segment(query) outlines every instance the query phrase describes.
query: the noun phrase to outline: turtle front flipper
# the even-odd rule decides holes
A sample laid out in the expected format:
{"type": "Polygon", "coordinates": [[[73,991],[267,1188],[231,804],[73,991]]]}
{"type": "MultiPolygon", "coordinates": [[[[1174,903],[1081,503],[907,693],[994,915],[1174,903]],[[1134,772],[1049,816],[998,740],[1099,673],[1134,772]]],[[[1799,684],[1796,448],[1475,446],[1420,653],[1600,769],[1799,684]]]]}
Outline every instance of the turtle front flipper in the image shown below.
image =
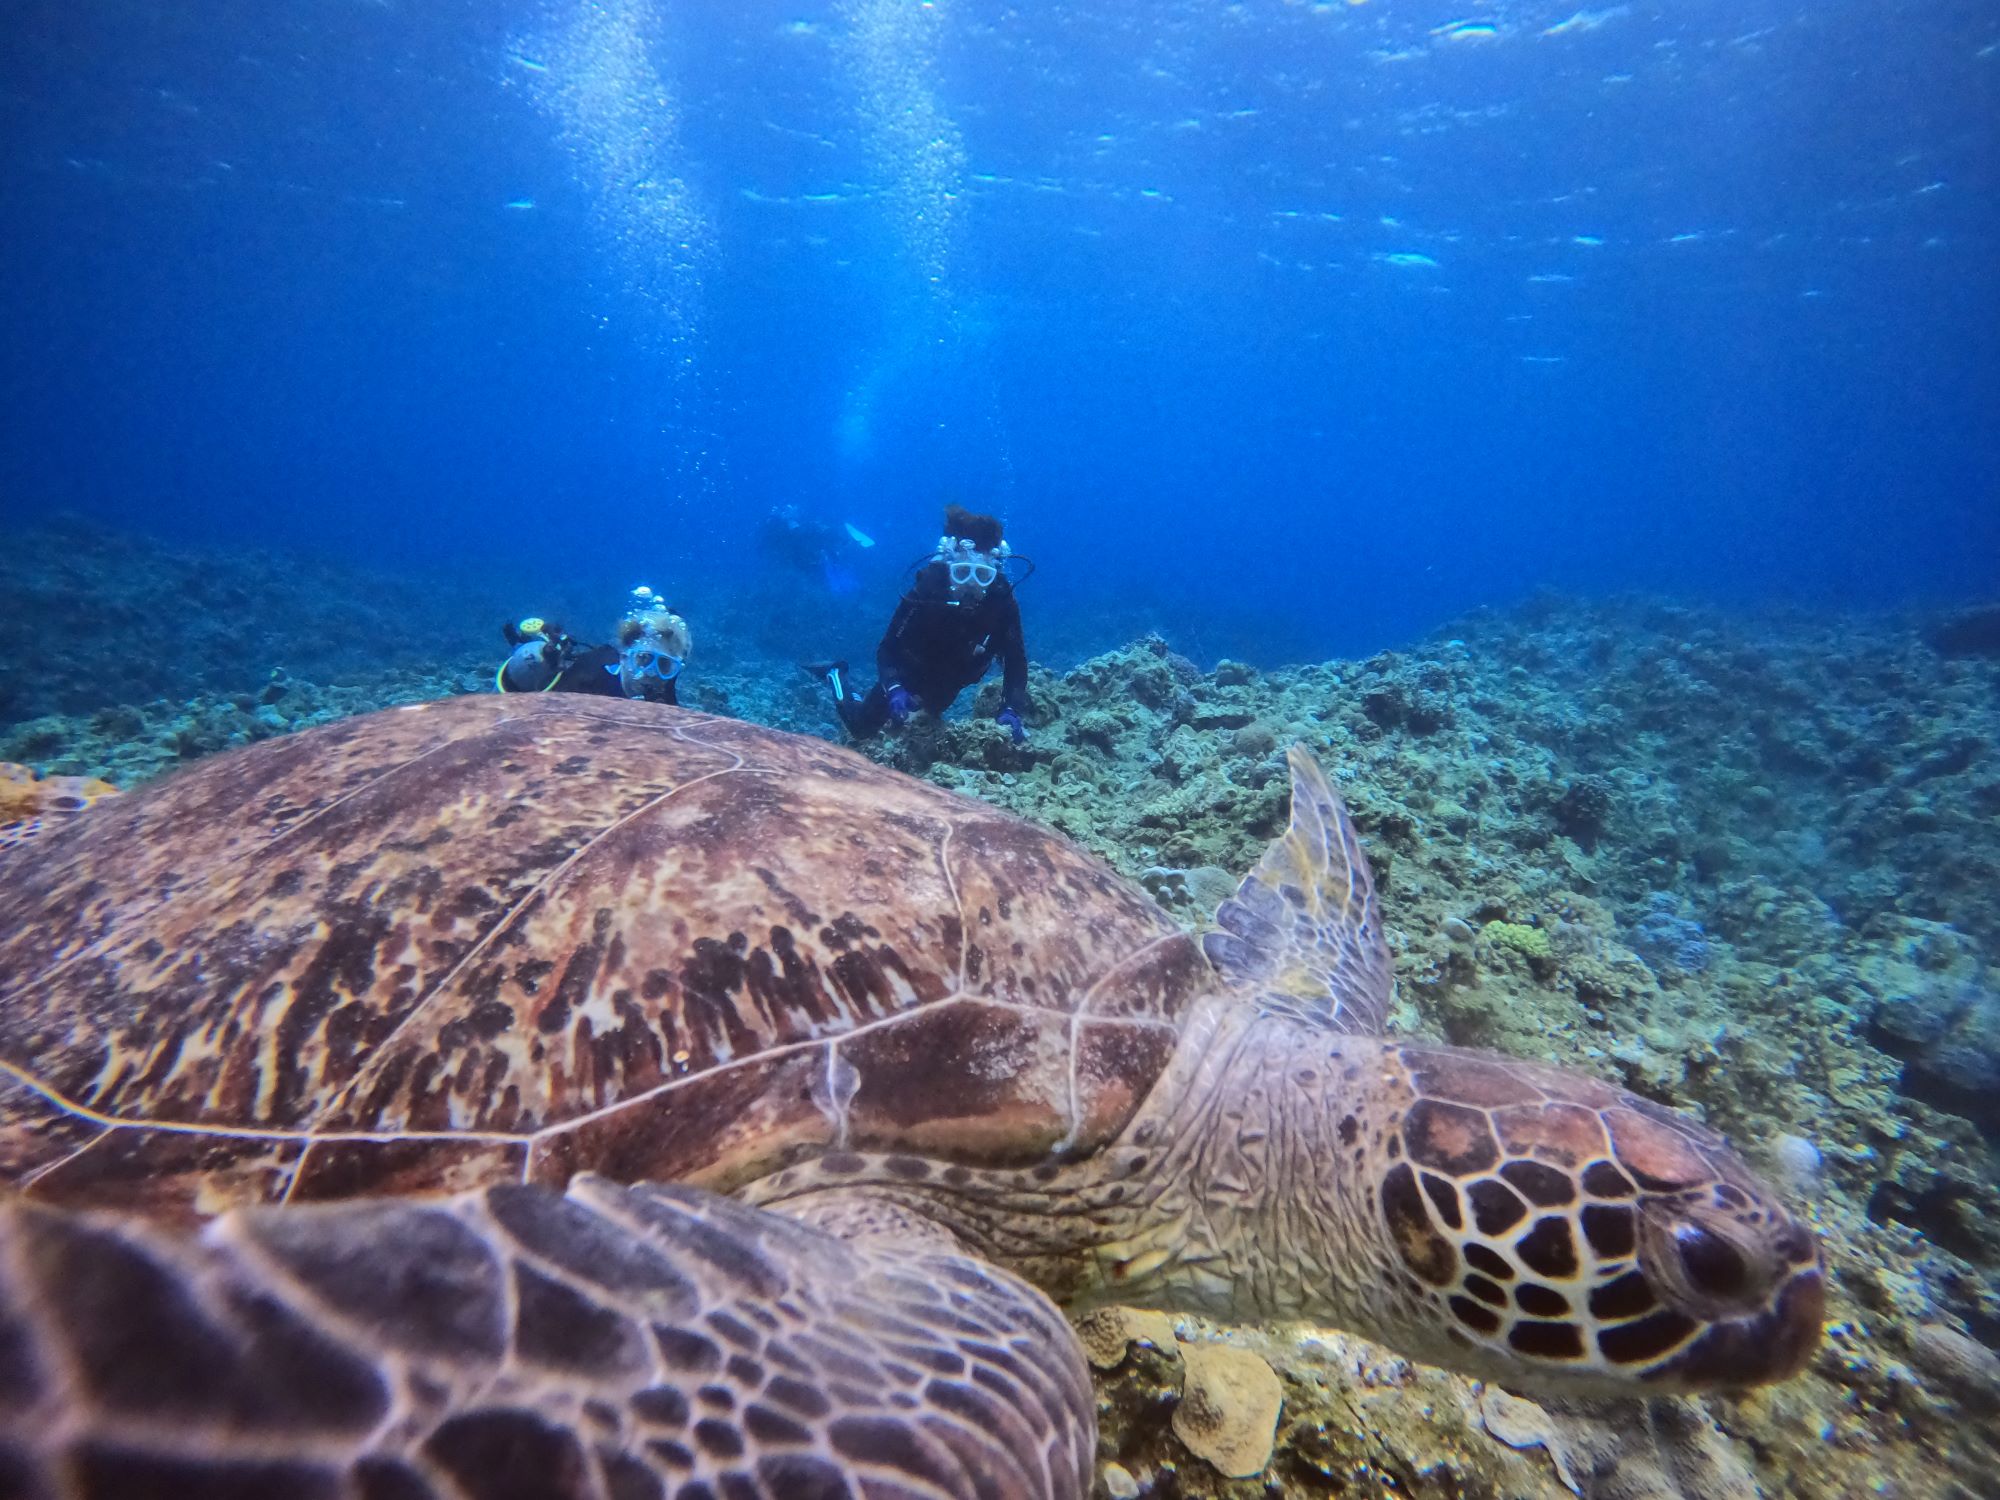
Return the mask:
{"type": "Polygon", "coordinates": [[[1231,988],[1268,1009],[1284,1010],[1340,1032],[1368,1035],[1381,1033],[1391,1000],[1393,975],[1372,876],[1344,804],[1316,760],[1298,744],[1287,752],[1291,779],[1290,823],[1215,915],[1218,928],[1203,939],[1207,957],[1231,988]]]}
{"type": "Polygon", "coordinates": [[[0,1209],[0,1494],[41,1495],[591,1497],[829,1497],[865,1494],[1079,1498],[1089,1490],[1095,1411],[1079,1350],[1056,1308],[1024,1283],[979,1259],[926,1246],[860,1245],[702,1191],[577,1178],[566,1195],[520,1186],[425,1202],[391,1199],[232,1213],[191,1237],[108,1216],[53,1212],[18,1203],[0,1209]]]}

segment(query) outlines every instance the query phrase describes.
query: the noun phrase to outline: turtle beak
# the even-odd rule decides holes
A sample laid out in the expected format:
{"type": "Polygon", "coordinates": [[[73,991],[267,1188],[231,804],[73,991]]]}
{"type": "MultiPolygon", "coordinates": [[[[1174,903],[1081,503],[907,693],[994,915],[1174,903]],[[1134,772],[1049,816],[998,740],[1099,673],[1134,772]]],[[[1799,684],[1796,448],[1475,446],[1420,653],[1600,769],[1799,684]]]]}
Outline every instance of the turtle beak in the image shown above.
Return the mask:
{"type": "Polygon", "coordinates": [[[1643,1381],[1662,1389],[1688,1392],[1749,1387],[1785,1380],[1803,1371],[1821,1342],[1826,1298],[1824,1272],[1816,1239],[1807,1227],[1773,1205],[1766,1235],[1742,1239],[1742,1251],[1715,1232],[1728,1221],[1680,1222],[1668,1230],[1649,1226],[1642,1254],[1669,1307],[1661,1317],[1690,1317],[1705,1326],[1679,1350],[1642,1374],[1643,1381]]]}
{"type": "Polygon", "coordinates": [[[1647,1382],[1667,1391],[1693,1393],[1723,1389],[1743,1389],[1788,1379],[1804,1371],[1822,1340],[1825,1303],[1824,1273],[1817,1262],[1788,1276],[1771,1303],[1759,1313],[1713,1323],[1679,1355],[1646,1375],[1647,1382]]]}

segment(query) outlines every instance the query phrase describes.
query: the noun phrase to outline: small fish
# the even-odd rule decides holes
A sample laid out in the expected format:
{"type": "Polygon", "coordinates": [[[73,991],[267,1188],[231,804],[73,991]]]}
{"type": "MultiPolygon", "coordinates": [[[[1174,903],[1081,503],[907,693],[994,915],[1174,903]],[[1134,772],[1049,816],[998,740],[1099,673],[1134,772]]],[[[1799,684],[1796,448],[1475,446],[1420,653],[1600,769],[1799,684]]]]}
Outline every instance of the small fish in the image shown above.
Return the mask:
{"type": "Polygon", "coordinates": [[[503,206],[510,210],[533,210],[536,206],[535,200],[529,197],[521,197],[509,201],[503,206]]]}
{"type": "Polygon", "coordinates": [[[1603,246],[1606,242],[1603,238],[1592,235],[1577,235],[1572,237],[1572,242],[1580,246],[1593,247],[1603,246]]]}
{"type": "Polygon", "coordinates": [[[857,546],[865,549],[872,548],[875,544],[874,539],[851,522],[844,522],[844,527],[849,537],[857,546]]]}
{"type": "Polygon", "coordinates": [[[508,60],[515,65],[529,71],[540,73],[547,72],[547,64],[520,53],[510,53],[508,60]]]}
{"type": "Polygon", "coordinates": [[[1439,263],[1429,256],[1414,252],[1382,253],[1376,257],[1385,264],[1401,267],[1418,268],[1437,268],[1439,263]]]}

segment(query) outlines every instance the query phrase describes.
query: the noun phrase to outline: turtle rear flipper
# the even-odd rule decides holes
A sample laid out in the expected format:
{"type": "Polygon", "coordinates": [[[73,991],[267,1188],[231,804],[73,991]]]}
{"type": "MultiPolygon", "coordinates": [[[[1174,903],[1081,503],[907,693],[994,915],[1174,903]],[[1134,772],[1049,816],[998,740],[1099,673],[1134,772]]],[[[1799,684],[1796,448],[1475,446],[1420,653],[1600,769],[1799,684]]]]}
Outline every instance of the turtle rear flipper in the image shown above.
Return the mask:
{"type": "Polygon", "coordinates": [[[1287,752],[1292,785],[1290,823],[1215,915],[1219,930],[1204,937],[1204,952],[1225,981],[1245,997],[1342,1032],[1369,1035],[1381,1033],[1392,996],[1393,972],[1372,877],[1345,806],[1316,760],[1296,744],[1287,752]]]}
{"type": "Polygon", "coordinates": [[[1021,1280],[967,1255],[884,1242],[855,1247],[801,1224],[696,1190],[577,1178],[566,1195],[520,1186],[425,1202],[394,1199],[235,1213],[188,1237],[128,1220],[10,1205],[0,1211],[0,1491],[32,1495],[603,1497],[925,1495],[1079,1497],[1087,1493],[1095,1438],[1093,1401],[1079,1351],[1058,1311],[1021,1280]]]}

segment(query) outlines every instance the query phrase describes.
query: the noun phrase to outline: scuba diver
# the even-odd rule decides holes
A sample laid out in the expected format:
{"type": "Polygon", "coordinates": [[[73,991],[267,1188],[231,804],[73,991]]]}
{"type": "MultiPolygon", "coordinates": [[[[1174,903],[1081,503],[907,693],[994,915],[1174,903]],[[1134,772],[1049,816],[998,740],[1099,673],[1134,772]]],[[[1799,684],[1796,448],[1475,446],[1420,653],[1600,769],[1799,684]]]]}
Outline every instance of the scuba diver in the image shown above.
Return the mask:
{"type": "Polygon", "coordinates": [[[616,644],[589,646],[576,641],[557,624],[534,616],[504,624],[502,633],[514,650],[496,673],[495,684],[501,693],[574,692],[677,704],[677,682],[692,645],[687,623],[646,585],[632,591],[627,611],[618,624],[616,644]]]}
{"type": "Polygon", "coordinates": [[[760,546],[775,562],[792,571],[818,577],[832,595],[853,594],[861,585],[852,562],[859,554],[875,547],[874,539],[849,522],[839,526],[806,516],[797,504],[787,503],[773,506],[760,526],[760,546]]]}
{"type": "Polygon", "coordinates": [[[830,685],[841,722],[855,739],[868,739],[890,721],[901,726],[916,709],[941,715],[964,689],[978,682],[996,657],[1003,665],[1003,706],[995,718],[1018,745],[1027,739],[1027,662],[1015,587],[1032,567],[1011,554],[998,519],[953,505],[946,508],[943,533],[933,554],[917,565],[913,580],[897,607],[877,651],[878,681],[859,697],[846,680],[846,661],[808,667],[830,685]]]}

